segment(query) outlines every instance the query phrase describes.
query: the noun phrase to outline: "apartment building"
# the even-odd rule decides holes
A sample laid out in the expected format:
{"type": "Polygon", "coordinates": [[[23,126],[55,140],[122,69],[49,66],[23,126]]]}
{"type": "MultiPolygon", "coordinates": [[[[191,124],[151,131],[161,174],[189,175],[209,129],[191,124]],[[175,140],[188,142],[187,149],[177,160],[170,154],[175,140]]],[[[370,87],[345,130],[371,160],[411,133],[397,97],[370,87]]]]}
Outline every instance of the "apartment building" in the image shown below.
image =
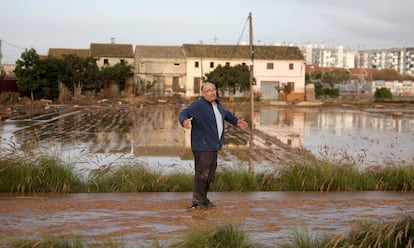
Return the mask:
{"type": "Polygon", "coordinates": [[[358,59],[357,57],[358,65],[363,68],[392,69],[397,71],[401,74],[406,74],[414,76],[414,48],[400,47],[402,48],[375,49],[367,50],[362,50],[358,51],[358,59]]]}
{"type": "Polygon", "coordinates": [[[301,48],[303,54],[305,59],[305,63],[308,64],[318,65],[319,67],[350,68],[355,68],[355,57],[358,52],[351,50],[347,50],[342,46],[338,46],[334,48],[327,48],[323,45],[308,44],[301,48]]]}
{"type": "Polygon", "coordinates": [[[319,67],[340,68],[360,68],[393,69],[402,74],[414,75],[414,48],[405,47],[380,49],[354,50],[347,50],[342,46],[338,46],[334,48],[325,48],[324,45],[313,45],[309,44],[302,47],[301,50],[304,56],[306,64],[318,65],[319,67]]]}

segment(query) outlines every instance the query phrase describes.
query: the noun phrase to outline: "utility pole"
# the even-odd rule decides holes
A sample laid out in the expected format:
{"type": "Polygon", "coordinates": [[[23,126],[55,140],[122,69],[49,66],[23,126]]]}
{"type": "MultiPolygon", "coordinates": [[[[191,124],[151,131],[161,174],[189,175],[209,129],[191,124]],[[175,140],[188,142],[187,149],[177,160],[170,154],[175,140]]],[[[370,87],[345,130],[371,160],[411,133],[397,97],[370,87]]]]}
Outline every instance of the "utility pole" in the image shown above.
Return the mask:
{"type": "Polygon", "coordinates": [[[249,76],[250,90],[250,120],[251,118],[250,125],[250,129],[249,150],[249,154],[250,152],[249,161],[249,172],[252,173],[254,172],[253,163],[252,156],[253,158],[253,142],[254,120],[254,98],[253,81],[254,77],[253,72],[254,66],[253,68],[254,62],[254,55],[253,38],[252,17],[251,11],[249,14],[249,41],[250,46],[249,47],[251,59],[250,62],[250,72],[249,76]]]}
{"type": "Polygon", "coordinates": [[[2,50],[2,41],[0,38],[0,65],[2,65],[2,57],[3,59],[2,50]]]}

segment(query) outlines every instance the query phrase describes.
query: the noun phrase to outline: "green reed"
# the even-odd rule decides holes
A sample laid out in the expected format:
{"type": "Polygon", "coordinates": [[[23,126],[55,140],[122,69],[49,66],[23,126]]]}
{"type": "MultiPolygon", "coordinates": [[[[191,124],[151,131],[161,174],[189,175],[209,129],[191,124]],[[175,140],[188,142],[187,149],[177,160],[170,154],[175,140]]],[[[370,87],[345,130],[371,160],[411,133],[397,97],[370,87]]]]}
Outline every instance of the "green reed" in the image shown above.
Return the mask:
{"type": "MultiPolygon", "coordinates": [[[[38,193],[45,192],[65,193],[94,192],[188,192],[192,190],[193,180],[193,173],[178,172],[168,173],[152,169],[147,165],[136,163],[115,164],[105,165],[93,170],[81,170],[76,174],[74,169],[77,165],[65,163],[56,155],[45,154],[35,155],[31,154],[23,157],[0,157],[0,192],[38,193]]],[[[354,164],[346,160],[341,162],[324,159],[310,158],[291,162],[283,165],[275,165],[275,170],[257,173],[251,173],[247,169],[239,168],[235,169],[219,167],[215,180],[211,186],[211,191],[233,191],[237,192],[246,191],[370,191],[375,190],[398,191],[414,191],[414,163],[406,164],[398,162],[381,166],[371,167],[361,170],[354,164]]]]}
{"type": "Polygon", "coordinates": [[[311,236],[307,230],[295,231],[289,241],[281,246],[283,248],[303,248],[318,247],[341,248],[355,247],[390,248],[398,247],[413,248],[414,246],[414,219],[410,216],[403,216],[394,221],[383,223],[359,223],[354,225],[348,233],[343,234],[327,235],[319,237],[317,236],[311,236]]]}
{"type": "Polygon", "coordinates": [[[240,169],[242,170],[230,169],[223,169],[217,173],[214,183],[212,185],[212,191],[235,191],[239,192],[244,191],[257,191],[261,190],[257,176],[251,173],[246,170],[240,169]]]}
{"type": "Polygon", "coordinates": [[[95,170],[91,175],[88,183],[88,187],[91,192],[159,192],[190,191],[192,187],[192,176],[182,173],[177,173],[166,175],[159,171],[151,170],[140,164],[127,164],[114,167],[108,170],[95,170]]]}
{"type": "Polygon", "coordinates": [[[414,191],[414,169],[413,165],[399,166],[371,167],[364,170],[359,170],[354,164],[350,163],[337,164],[327,160],[319,160],[315,159],[306,161],[298,162],[294,164],[285,166],[278,172],[279,190],[284,191],[358,191],[381,190],[410,191],[414,191]]]}
{"type": "Polygon", "coordinates": [[[189,247],[200,248],[212,247],[223,248],[244,248],[257,247],[251,243],[248,238],[247,233],[240,228],[232,224],[224,224],[219,226],[209,227],[197,227],[189,231],[184,234],[182,240],[170,246],[172,248],[185,248],[189,247]]]}
{"type": "Polygon", "coordinates": [[[26,157],[24,158],[0,159],[0,192],[7,192],[32,193],[59,192],[66,193],[79,191],[82,185],[81,180],[74,174],[72,166],[63,163],[59,158],[51,156],[42,155],[40,156],[26,157]]]}

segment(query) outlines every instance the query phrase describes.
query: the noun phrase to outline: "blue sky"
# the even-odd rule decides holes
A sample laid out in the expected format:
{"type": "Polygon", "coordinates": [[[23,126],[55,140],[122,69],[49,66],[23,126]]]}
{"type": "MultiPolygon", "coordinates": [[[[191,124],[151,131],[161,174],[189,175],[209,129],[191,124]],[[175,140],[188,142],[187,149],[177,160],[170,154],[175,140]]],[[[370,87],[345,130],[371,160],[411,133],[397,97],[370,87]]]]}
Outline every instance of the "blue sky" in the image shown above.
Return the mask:
{"type": "Polygon", "coordinates": [[[247,19],[251,11],[253,19],[253,38],[255,44],[294,44],[300,46],[306,44],[324,44],[326,48],[342,45],[349,49],[362,49],[406,46],[414,48],[414,0],[408,0],[245,0],[212,0],[206,1],[172,0],[117,0],[14,0],[2,2],[0,18],[0,38],[2,42],[3,63],[13,63],[18,59],[25,48],[35,48],[38,54],[47,54],[48,48],[89,48],[90,43],[110,43],[113,36],[116,43],[126,43],[136,45],[180,45],[186,43],[197,44],[201,42],[205,44],[235,44],[239,41],[249,42],[247,19]]]}

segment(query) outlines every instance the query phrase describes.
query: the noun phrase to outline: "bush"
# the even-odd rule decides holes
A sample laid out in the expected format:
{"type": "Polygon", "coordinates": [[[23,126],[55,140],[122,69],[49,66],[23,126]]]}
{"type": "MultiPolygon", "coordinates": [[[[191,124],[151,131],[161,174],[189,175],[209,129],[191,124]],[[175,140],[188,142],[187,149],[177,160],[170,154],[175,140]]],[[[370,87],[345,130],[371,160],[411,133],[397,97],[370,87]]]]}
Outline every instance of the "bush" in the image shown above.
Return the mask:
{"type": "Polygon", "coordinates": [[[384,99],[392,100],[392,94],[390,90],[390,89],[383,87],[382,87],[379,89],[377,88],[374,95],[375,99],[386,100],[384,99]]]}

